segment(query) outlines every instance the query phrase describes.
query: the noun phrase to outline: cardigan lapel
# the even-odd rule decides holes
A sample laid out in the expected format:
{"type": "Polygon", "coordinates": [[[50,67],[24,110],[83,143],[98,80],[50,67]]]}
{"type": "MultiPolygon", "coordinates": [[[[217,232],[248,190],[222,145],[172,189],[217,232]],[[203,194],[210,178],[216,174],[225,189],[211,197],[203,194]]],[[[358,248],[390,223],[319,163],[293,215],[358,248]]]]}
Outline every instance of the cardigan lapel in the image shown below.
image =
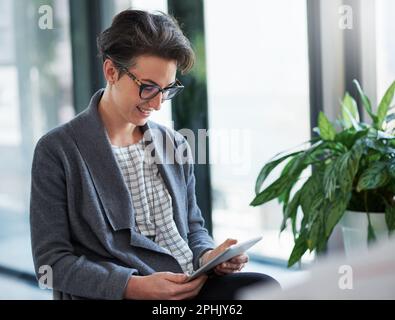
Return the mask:
{"type": "Polygon", "coordinates": [[[177,152],[174,140],[171,135],[166,133],[166,129],[161,129],[154,123],[148,121],[141,129],[144,135],[146,146],[147,148],[152,141],[153,146],[149,148],[153,151],[154,160],[158,168],[158,170],[172,199],[173,213],[173,219],[182,238],[187,239],[187,221],[182,220],[182,214],[180,213],[187,211],[186,202],[186,194],[182,186],[186,184],[183,173],[182,171],[180,175],[181,164],[177,164],[175,157],[177,152]]]}
{"type": "MultiPolygon", "coordinates": [[[[103,124],[98,111],[98,104],[105,89],[101,89],[93,96],[87,109],[77,117],[71,124],[72,133],[81,154],[88,168],[91,177],[104,209],[106,215],[114,231],[125,229],[131,229],[131,245],[140,247],[163,253],[168,252],[146,237],[137,232],[135,228],[135,212],[133,208],[131,196],[125,183],[120,169],[113,153],[103,124]]],[[[142,130],[146,130],[149,127],[146,125],[142,130]]]]}

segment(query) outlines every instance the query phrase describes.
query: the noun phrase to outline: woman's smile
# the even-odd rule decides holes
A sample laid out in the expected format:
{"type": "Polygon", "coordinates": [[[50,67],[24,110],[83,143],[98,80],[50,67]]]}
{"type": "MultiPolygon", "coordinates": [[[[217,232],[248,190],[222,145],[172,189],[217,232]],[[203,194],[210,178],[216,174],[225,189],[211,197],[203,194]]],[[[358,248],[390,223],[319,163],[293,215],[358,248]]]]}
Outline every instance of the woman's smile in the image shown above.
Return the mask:
{"type": "Polygon", "coordinates": [[[149,117],[151,113],[154,110],[151,108],[144,107],[140,105],[138,106],[137,107],[138,111],[139,109],[140,114],[144,116],[145,117],[149,117]]]}

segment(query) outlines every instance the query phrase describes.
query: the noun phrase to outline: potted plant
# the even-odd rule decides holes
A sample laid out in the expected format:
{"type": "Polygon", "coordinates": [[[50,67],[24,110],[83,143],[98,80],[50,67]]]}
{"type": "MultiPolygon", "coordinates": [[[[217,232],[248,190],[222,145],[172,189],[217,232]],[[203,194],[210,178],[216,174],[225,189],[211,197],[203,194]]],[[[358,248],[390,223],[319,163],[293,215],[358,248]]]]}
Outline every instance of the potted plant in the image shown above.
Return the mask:
{"type": "Polygon", "coordinates": [[[316,135],[307,143],[308,147],[292,152],[278,154],[269,162],[264,165],[257,178],[255,188],[256,195],[250,205],[258,206],[276,198],[282,204],[283,218],[280,233],[286,228],[288,221],[291,223],[294,240],[294,246],[288,262],[288,268],[299,261],[305,252],[315,250],[318,254],[326,250],[328,240],[334,228],[341,220],[346,211],[359,212],[359,216],[365,220],[367,226],[365,243],[376,239],[371,217],[372,213],[383,213],[379,216],[384,220],[388,234],[395,230],[395,136],[391,121],[395,119],[395,114],[390,106],[395,92],[395,80],[390,86],[381,100],[375,114],[370,101],[358,83],[354,80],[363,106],[373,122],[370,124],[361,121],[356,102],[347,92],[341,102],[342,116],[336,123],[337,129],[321,111],[318,118],[318,128],[314,128],[316,135]],[[286,160],[287,162],[276,180],[262,190],[263,185],[271,171],[286,160]],[[308,172],[307,177],[301,174],[308,172]]]}

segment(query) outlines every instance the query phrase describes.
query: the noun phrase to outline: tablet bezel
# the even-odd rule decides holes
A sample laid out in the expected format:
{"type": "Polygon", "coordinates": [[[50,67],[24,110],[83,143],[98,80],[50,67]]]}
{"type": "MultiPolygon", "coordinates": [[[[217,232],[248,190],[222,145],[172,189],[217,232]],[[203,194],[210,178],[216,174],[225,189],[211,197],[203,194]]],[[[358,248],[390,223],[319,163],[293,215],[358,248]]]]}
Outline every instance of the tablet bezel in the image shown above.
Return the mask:
{"type": "Polygon", "coordinates": [[[187,278],[187,282],[191,281],[201,275],[212,269],[219,264],[235,257],[247,251],[254,245],[260,241],[264,237],[259,236],[232,246],[228,248],[220,254],[212,259],[195,271],[187,278]]]}

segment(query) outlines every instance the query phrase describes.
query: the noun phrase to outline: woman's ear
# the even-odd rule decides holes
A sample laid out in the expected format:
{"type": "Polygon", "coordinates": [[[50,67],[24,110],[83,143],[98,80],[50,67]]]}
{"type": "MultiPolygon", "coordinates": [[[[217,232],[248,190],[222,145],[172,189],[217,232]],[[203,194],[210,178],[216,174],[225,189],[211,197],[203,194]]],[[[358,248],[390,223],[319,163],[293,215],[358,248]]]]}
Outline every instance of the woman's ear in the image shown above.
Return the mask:
{"type": "Polygon", "coordinates": [[[106,80],[109,84],[114,84],[118,79],[118,70],[110,59],[106,59],[103,64],[103,70],[104,76],[106,80]]]}

